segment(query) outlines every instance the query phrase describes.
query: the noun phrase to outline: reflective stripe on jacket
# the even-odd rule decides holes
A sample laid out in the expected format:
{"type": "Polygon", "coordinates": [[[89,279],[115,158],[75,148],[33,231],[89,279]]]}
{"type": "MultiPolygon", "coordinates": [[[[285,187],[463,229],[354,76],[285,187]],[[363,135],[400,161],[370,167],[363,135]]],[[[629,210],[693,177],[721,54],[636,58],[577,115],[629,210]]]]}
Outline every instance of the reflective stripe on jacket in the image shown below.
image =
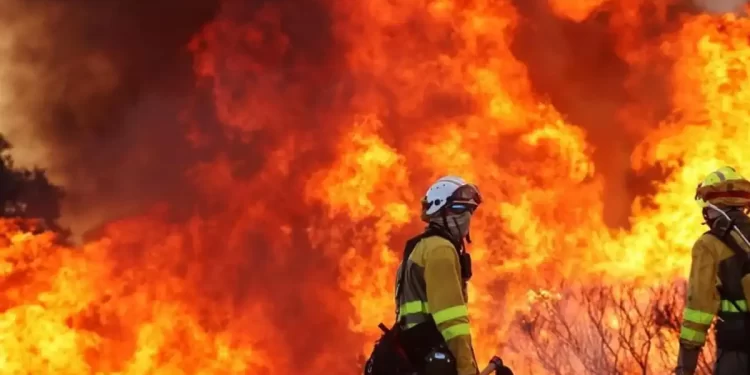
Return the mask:
{"type": "MultiPolygon", "coordinates": [[[[695,244],[692,251],[692,260],[690,276],[688,283],[687,301],[683,316],[683,321],[680,334],[680,342],[689,347],[702,347],[706,340],[707,331],[717,313],[724,319],[736,313],[747,313],[747,307],[750,296],[742,294],[740,280],[731,280],[732,285],[720,285],[720,268],[726,268],[725,263],[733,260],[735,254],[720,240],[711,234],[703,234],[695,244]],[[723,300],[719,294],[718,285],[727,290],[731,290],[731,300],[723,300]]],[[[738,236],[733,232],[732,237],[738,236]]],[[[743,246],[748,252],[747,246],[743,246]]]]}
{"type": "Polygon", "coordinates": [[[404,319],[407,329],[424,321],[427,316],[431,315],[449,348],[456,358],[458,375],[474,375],[479,372],[473,354],[465,288],[465,284],[461,279],[460,265],[457,252],[453,245],[445,239],[438,236],[424,238],[419,242],[405,264],[404,284],[399,302],[400,310],[399,320],[404,319]]]}

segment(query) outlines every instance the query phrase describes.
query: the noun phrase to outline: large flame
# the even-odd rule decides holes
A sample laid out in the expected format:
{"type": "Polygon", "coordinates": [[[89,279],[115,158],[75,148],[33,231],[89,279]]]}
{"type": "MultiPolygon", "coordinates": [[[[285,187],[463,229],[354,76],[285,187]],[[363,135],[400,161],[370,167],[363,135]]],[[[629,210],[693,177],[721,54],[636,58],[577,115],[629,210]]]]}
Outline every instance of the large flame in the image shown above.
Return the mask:
{"type": "MultiPolygon", "coordinates": [[[[439,175],[458,174],[478,184],[487,199],[473,221],[471,251],[476,264],[470,295],[474,341],[480,361],[498,352],[519,369],[543,371],[518,349],[524,339],[517,319],[538,299],[564,299],[571,288],[628,284],[644,288],[667,285],[686,276],[692,243],[701,232],[700,217],[691,199],[696,182],[707,172],[726,163],[741,168],[750,155],[750,81],[746,71],[750,69],[749,20],[732,16],[690,15],[649,19],[665,25],[657,38],[639,29],[647,23],[626,10],[641,3],[626,0],[611,2],[608,28],[618,36],[615,51],[631,68],[626,85],[637,94],[647,69],[657,65],[667,72],[670,115],[656,120],[642,109],[659,111],[637,101],[623,104],[615,118],[598,126],[638,128],[638,142],[624,171],[604,171],[593,154],[598,151],[589,129],[572,121],[532,84],[528,66],[513,53],[512,42],[524,20],[511,2],[483,0],[386,1],[307,1],[245,5],[240,1],[226,1],[217,19],[196,36],[189,47],[195,57],[196,107],[185,109],[186,132],[198,152],[223,149],[187,172],[197,192],[189,207],[158,207],[144,215],[110,223],[80,249],[57,245],[52,234],[34,232],[32,223],[3,220],[0,265],[3,296],[0,367],[2,374],[354,374],[378,335],[377,323],[393,321],[393,280],[403,241],[419,230],[419,198],[430,182],[439,175]],[[606,179],[614,173],[656,176],[629,205],[629,225],[613,228],[605,218],[611,196],[606,179]],[[201,122],[221,122],[224,134],[211,134],[201,122]]],[[[554,2],[550,13],[578,22],[595,16],[603,1],[554,2]]],[[[654,361],[651,371],[661,374],[669,363],[654,361]]],[[[619,325],[617,317],[609,317],[609,326],[619,325]]]]}

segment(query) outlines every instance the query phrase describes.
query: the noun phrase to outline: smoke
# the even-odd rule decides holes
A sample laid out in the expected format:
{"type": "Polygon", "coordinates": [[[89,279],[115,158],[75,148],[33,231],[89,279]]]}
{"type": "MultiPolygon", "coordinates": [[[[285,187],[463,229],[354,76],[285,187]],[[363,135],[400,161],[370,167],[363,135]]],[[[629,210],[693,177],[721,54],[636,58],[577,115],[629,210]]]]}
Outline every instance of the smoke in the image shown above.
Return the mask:
{"type": "Polygon", "coordinates": [[[743,13],[744,9],[747,4],[747,0],[693,0],[694,4],[700,9],[707,12],[716,13],[743,13]]]}
{"type": "MultiPolygon", "coordinates": [[[[62,221],[78,234],[108,219],[138,210],[143,204],[172,198],[184,191],[183,173],[198,157],[185,141],[185,125],[177,119],[194,91],[193,57],[187,49],[188,42],[219,14],[219,0],[158,0],[141,3],[123,0],[75,0],[63,2],[51,0],[7,0],[0,3],[0,21],[5,30],[0,35],[0,130],[14,145],[13,155],[22,166],[39,166],[47,169],[53,182],[63,186],[67,192],[62,221]]],[[[616,37],[612,34],[606,14],[598,14],[578,23],[555,16],[544,1],[514,1],[524,19],[517,33],[514,52],[527,66],[535,88],[572,121],[585,128],[596,151],[597,168],[607,182],[607,219],[612,225],[626,225],[631,200],[645,184],[629,168],[630,153],[642,134],[630,124],[617,123],[618,109],[638,101],[638,94],[626,87],[633,70],[616,52],[616,37]]],[[[238,40],[225,48],[242,45],[264,70],[252,78],[262,95],[253,95],[253,100],[233,100],[238,105],[227,110],[252,114],[255,128],[238,130],[252,134],[255,144],[242,150],[259,154],[246,164],[251,171],[271,144],[281,142],[281,135],[268,135],[270,124],[263,124],[259,111],[287,113],[289,118],[269,120],[285,124],[308,124],[309,107],[327,106],[333,89],[320,90],[338,79],[333,73],[320,74],[321,67],[336,68],[324,58],[338,52],[329,50],[333,42],[321,32],[335,15],[311,6],[303,12],[295,2],[263,1],[224,1],[222,18],[254,24],[259,28],[252,33],[278,33],[289,39],[265,40],[275,45],[247,46],[241,35],[226,37],[238,40]],[[272,94],[301,77],[318,77],[312,89],[281,100],[272,94]],[[270,22],[278,16],[262,10],[270,3],[283,11],[288,22],[270,22]],[[291,69],[288,47],[295,51],[306,48],[295,60],[297,68],[291,69]],[[295,103],[295,110],[271,111],[267,108],[295,103]],[[305,66],[318,72],[311,75],[305,66]]],[[[666,81],[655,79],[639,89],[651,108],[668,106],[658,100],[665,97],[666,81]]],[[[200,131],[202,136],[217,130],[201,118],[200,131]]],[[[231,79],[244,84],[247,77],[229,72],[222,85],[231,79]]],[[[709,3],[715,8],[729,0],[709,3]]],[[[249,95],[239,88],[234,95],[249,95]]]]}
{"type": "Polygon", "coordinates": [[[26,0],[5,0],[0,5],[0,22],[3,26],[0,41],[0,130],[14,146],[13,156],[21,166],[37,166],[47,169],[52,181],[64,187],[68,196],[64,203],[63,222],[79,233],[103,221],[136,209],[144,203],[168,198],[179,184],[188,156],[181,125],[177,119],[193,83],[190,54],[184,47],[206,22],[212,19],[218,7],[217,1],[158,0],[146,2],[119,0],[30,1],[26,0]]]}

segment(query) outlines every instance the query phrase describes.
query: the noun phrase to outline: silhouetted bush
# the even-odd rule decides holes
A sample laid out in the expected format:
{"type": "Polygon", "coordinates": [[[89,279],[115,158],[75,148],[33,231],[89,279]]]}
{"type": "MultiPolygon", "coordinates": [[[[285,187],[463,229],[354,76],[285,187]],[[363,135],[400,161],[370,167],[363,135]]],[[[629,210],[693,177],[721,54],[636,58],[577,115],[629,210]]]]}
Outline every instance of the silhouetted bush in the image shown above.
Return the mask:
{"type": "Polygon", "coordinates": [[[31,170],[17,167],[9,152],[13,146],[0,134],[0,216],[15,218],[32,218],[41,220],[45,228],[60,233],[63,237],[67,237],[68,231],[60,226],[58,222],[61,212],[61,201],[64,196],[62,189],[50,183],[44,170],[36,168],[31,170]]]}

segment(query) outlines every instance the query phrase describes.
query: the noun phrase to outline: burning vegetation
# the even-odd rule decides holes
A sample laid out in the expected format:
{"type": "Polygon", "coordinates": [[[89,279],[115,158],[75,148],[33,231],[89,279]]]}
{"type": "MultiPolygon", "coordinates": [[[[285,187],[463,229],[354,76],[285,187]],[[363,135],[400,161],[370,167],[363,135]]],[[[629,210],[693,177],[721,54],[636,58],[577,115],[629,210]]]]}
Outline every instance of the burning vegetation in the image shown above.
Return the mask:
{"type": "MultiPolygon", "coordinates": [[[[479,185],[486,200],[472,224],[474,275],[469,289],[473,335],[480,362],[498,352],[517,374],[664,374],[674,367],[690,248],[701,230],[701,217],[692,200],[697,181],[719,165],[736,165],[742,173],[750,152],[750,39],[750,20],[738,16],[706,14],[681,1],[377,0],[302,0],[193,2],[155,1],[151,6],[125,13],[124,1],[107,0],[90,9],[44,2],[8,1],[5,13],[29,15],[13,25],[27,37],[0,41],[2,74],[17,78],[0,84],[0,105],[10,113],[3,128],[11,142],[34,140],[34,148],[22,146],[17,155],[47,168],[55,181],[71,194],[65,202],[69,221],[83,238],[80,245],[61,245],[57,228],[26,218],[0,220],[0,372],[4,374],[269,374],[357,374],[382,321],[392,323],[394,275],[404,241],[419,230],[419,200],[429,181],[443,174],[458,174],[479,185]],[[184,3],[186,18],[169,18],[184,3]],[[178,22],[181,27],[162,27],[162,22],[178,22]]],[[[705,350],[702,369],[709,369],[712,352],[705,350]]],[[[58,196],[43,207],[56,207],[58,196]]]]}

